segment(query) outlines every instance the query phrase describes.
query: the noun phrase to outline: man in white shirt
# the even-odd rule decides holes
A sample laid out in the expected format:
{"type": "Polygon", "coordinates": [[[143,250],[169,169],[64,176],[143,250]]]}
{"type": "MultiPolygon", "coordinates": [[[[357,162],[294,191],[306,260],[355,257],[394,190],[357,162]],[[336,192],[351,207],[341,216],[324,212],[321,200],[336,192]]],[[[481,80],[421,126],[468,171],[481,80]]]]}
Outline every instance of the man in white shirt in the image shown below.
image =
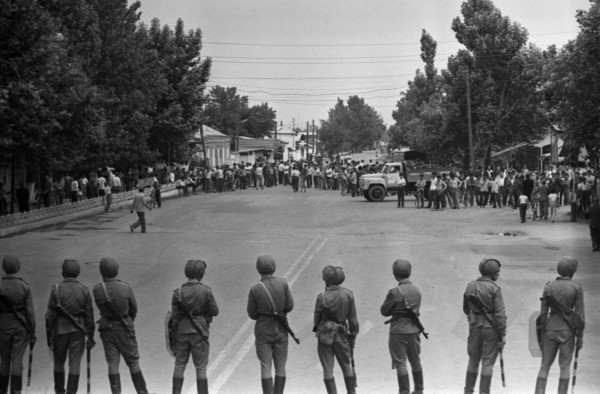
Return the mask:
{"type": "Polygon", "coordinates": [[[106,203],[105,202],[105,192],[106,184],[106,180],[102,175],[97,179],[98,195],[102,197],[102,204],[106,203]]]}
{"type": "Polygon", "coordinates": [[[436,172],[433,172],[431,177],[430,190],[429,188],[428,199],[428,204],[427,208],[435,209],[439,209],[439,201],[437,197],[437,183],[438,181],[436,172]]]}
{"type": "Polygon", "coordinates": [[[112,191],[114,194],[122,192],[121,191],[122,185],[121,180],[119,176],[115,174],[113,177],[112,190],[112,191]]]}

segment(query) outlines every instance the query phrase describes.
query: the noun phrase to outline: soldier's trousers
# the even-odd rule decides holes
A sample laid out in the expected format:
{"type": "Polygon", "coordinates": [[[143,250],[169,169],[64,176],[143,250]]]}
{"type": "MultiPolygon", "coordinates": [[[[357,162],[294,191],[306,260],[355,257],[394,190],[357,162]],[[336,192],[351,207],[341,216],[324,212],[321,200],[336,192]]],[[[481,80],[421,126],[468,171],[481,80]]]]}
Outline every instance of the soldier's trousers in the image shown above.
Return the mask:
{"type": "Polygon", "coordinates": [[[130,336],[126,331],[120,330],[105,330],[100,332],[100,337],[102,341],[106,359],[108,366],[108,371],[109,375],[114,375],[119,373],[120,357],[122,356],[126,364],[129,368],[131,374],[134,374],[140,371],[139,362],[139,355],[137,341],[130,336]]]}
{"type": "Polygon", "coordinates": [[[412,370],[414,372],[422,371],[420,356],[421,349],[420,346],[420,338],[418,333],[412,334],[393,334],[389,335],[389,349],[392,360],[392,368],[395,368],[398,375],[408,375],[407,358],[412,370]]]}
{"type": "Polygon", "coordinates": [[[470,372],[477,373],[481,362],[481,376],[493,376],[493,367],[499,354],[498,343],[498,337],[493,328],[483,327],[474,327],[470,328],[468,340],[468,349],[469,361],[467,371],[470,372]]]}
{"type": "Polygon", "coordinates": [[[255,340],[256,353],[261,367],[261,379],[267,379],[272,378],[272,367],[274,364],[276,376],[285,377],[287,373],[285,369],[287,360],[288,348],[288,333],[282,333],[270,335],[256,335],[255,340]]]}
{"type": "Polygon", "coordinates": [[[189,333],[191,334],[181,334],[177,339],[173,350],[176,356],[173,377],[183,379],[185,370],[191,353],[193,363],[196,370],[196,380],[207,379],[207,372],[206,374],[209,352],[209,343],[202,339],[201,335],[189,333]]]}
{"type": "Polygon", "coordinates": [[[21,376],[23,371],[23,359],[29,340],[29,336],[26,330],[21,325],[8,329],[0,329],[0,375],[5,376],[13,375],[16,376],[21,376]]]}
{"type": "Polygon", "coordinates": [[[559,355],[560,379],[569,379],[570,375],[570,365],[573,357],[575,346],[575,338],[570,331],[545,331],[542,341],[542,361],[538,376],[540,378],[547,378],[550,369],[556,358],[557,354],[559,355]]]}
{"type": "Polygon", "coordinates": [[[81,362],[85,348],[85,334],[79,331],[58,335],[54,337],[54,346],[53,350],[54,364],[54,372],[65,372],[65,363],[68,355],[69,363],[69,373],[73,375],[79,375],[81,362]]]}
{"type": "Polygon", "coordinates": [[[350,346],[347,339],[341,337],[338,333],[338,337],[331,346],[324,345],[319,340],[317,348],[319,359],[323,368],[324,379],[326,380],[334,377],[333,373],[335,364],[334,360],[334,356],[340,366],[342,372],[345,377],[352,377],[353,373],[351,365],[351,357],[350,346]]]}

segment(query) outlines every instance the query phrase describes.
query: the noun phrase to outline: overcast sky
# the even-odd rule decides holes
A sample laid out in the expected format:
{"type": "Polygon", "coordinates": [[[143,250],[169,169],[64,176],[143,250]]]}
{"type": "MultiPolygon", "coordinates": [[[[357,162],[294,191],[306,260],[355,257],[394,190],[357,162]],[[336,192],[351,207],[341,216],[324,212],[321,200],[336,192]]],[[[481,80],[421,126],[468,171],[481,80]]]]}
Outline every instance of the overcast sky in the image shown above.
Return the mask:
{"type": "MultiPolygon", "coordinates": [[[[461,0],[169,0],[141,0],[142,21],[148,22],[155,17],[172,28],[179,17],[183,19],[186,30],[200,28],[203,33],[202,57],[212,56],[213,64],[209,85],[236,86],[239,94],[248,96],[250,105],[266,102],[277,112],[277,122],[304,127],[307,121],[326,119],[338,96],[345,100],[351,95],[359,95],[380,114],[388,126],[394,123],[391,114],[400,95],[417,68],[423,69],[419,41],[422,29],[426,29],[438,43],[436,62],[438,70],[446,68],[447,57],[461,48],[450,29],[452,20],[460,14],[461,0]]],[[[529,31],[529,41],[542,48],[555,43],[559,48],[577,35],[576,9],[589,9],[589,0],[495,0],[495,5],[506,16],[519,23],[529,31]]]]}

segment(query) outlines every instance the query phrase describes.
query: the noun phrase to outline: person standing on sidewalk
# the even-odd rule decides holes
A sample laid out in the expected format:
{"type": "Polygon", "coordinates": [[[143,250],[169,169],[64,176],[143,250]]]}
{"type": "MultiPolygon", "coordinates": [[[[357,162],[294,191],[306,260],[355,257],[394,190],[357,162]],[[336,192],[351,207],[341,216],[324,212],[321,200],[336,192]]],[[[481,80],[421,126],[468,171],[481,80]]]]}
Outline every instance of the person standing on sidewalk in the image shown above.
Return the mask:
{"type": "Polygon", "coordinates": [[[325,291],[317,296],[314,312],[314,323],[313,332],[317,332],[317,337],[332,332],[332,343],[325,343],[319,338],[317,350],[320,362],[323,368],[324,382],[328,394],[336,394],[337,390],[333,373],[335,356],[343,373],[346,390],[348,394],[356,394],[356,380],[352,365],[352,352],[359,329],[359,323],[357,317],[353,292],[340,286],[346,278],[341,267],[326,266],[321,274],[326,285],[325,291]]]}
{"type": "Polygon", "coordinates": [[[45,317],[47,337],[52,342],[48,344],[52,351],[54,362],[54,389],[55,393],[75,394],[78,390],[81,361],[86,348],[91,349],[95,344],[93,338],[95,329],[91,295],[89,289],[76,279],[80,273],[80,266],[76,259],[65,259],[62,265],[62,275],[64,279],[61,283],[54,285],[51,289],[47,312],[45,317]],[[65,364],[68,355],[69,361],[69,371],[65,389],[65,364]]]}
{"type": "Polygon", "coordinates": [[[555,281],[547,283],[543,291],[540,316],[538,322],[543,333],[541,341],[542,359],[536,383],[535,394],[544,394],[546,387],[549,371],[558,353],[559,359],[560,375],[558,389],[558,394],[567,394],[570,377],[570,367],[575,349],[580,350],[583,345],[583,332],[585,323],[583,287],[572,279],[577,270],[578,262],[574,257],[566,256],[557,263],[557,271],[560,276],[555,281]]]}
{"type": "Polygon", "coordinates": [[[5,255],[2,262],[2,268],[6,275],[0,280],[0,294],[2,294],[0,302],[0,393],[21,393],[22,387],[23,359],[28,343],[31,347],[36,343],[35,328],[35,320],[32,296],[29,284],[16,274],[20,271],[20,262],[18,257],[13,255],[5,255]],[[10,392],[8,390],[10,382],[10,392]]]}
{"type": "Polygon", "coordinates": [[[383,316],[392,316],[389,333],[389,349],[392,360],[392,368],[396,370],[400,394],[410,394],[410,384],[407,363],[407,359],[411,366],[415,390],[412,394],[422,394],[424,389],[423,373],[420,358],[421,347],[419,329],[411,318],[406,315],[406,310],[411,309],[418,317],[421,303],[421,292],[409,279],[411,272],[411,263],[405,260],[399,259],[393,263],[393,275],[398,282],[397,286],[389,291],[380,310],[383,316]]]}
{"type": "Polygon", "coordinates": [[[592,241],[592,251],[600,251],[600,197],[596,197],[594,200],[593,205],[590,207],[589,212],[590,217],[589,222],[590,233],[592,241]]]}
{"type": "Polygon", "coordinates": [[[256,321],[254,332],[256,352],[259,360],[261,372],[261,382],[263,394],[283,394],[286,380],[286,366],[288,350],[288,334],[282,326],[273,316],[277,314],[284,316],[291,312],[294,306],[292,295],[286,280],[282,278],[277,278],[273,276],[276,266],[275,261],[271,255],[263,255],[258,257],[256,265],[257,270],[261,276],[261,281],[250,289],[247,306],[247,312],[250,318],[256,321]],[[272,371],[273,363],[275,371],[275,381],[273,384],[272,371]]]}
{"type": "Polygon", "coordinates": [[[480,278],[469,283],[465,289],[463,301],[463,309],[469,324],[469,332],[467,349],[469,357],[464,392],[466,394],[474,393],[474,387],[478,376],[479,366],[481,362],[481,370],[479,394],[489,394],[494,365],[499,354],[504,349],[507,323],[505,308],[501,289],[496,283],[499,277],[501,264],[497,259],[484,258],[479,264],[480,278]],[[471,297],[478,299],[476,306],[471,297]]]}
{"type": "Polygon", "coordinates": [[[209,327],[213,317],[218,315],[219,311],[211,289],[201,282],[206,271],[206,263],[201,260],[188,260],[184,272],[188,280],[179,288],[174,290],[171,305],[172,312],[171,317],[176,337],[173,351],[176,358],[173,376],[172,394],[181,394],[186,366],[191,353],[196,372],[197,392],[201,394],[208,394],[207,370],[209,351],[209,327]]]}
{"type": "Polygon", "coordinates": [[[135,334],[134,323],[137,313],[137,303],[131,286],[127,283],[117,279],[119,264],[114,258],[101,258],[99,269],[103,279],[101,283],[94,286],[93,291],[94,299],[101,316],[98,329],[103,345],[106,361],[108,365],[108,374],[111,394],[121,394],[121,383],[119,370],[121,355],[129,368],[134,387],[137,394],[148,394],[146,383],[139,365],[139,357],[138,346],[135,334]]]}
{"type": "Polygon", "coordinates": [[[133,230],[141,225],[141,232],[146,234],[146,224],[144,208],[149,210],[153,209],[147,205],[145,201],[144,189],[145,188],[141,187],[137,189],[139,193],[134,196],[130,213],[133,213],[135,209],[138,216],[138,221],[131,225],[130,226],[131,233],[135,231],[133,230]]]}
{"type": "Polygon", "coordinates": [[[398,191],[398,195],[397,208],[404,208],[405,196],[406,180],[403,175],[400,171],[398,184],[399,188],[398,191]]]}

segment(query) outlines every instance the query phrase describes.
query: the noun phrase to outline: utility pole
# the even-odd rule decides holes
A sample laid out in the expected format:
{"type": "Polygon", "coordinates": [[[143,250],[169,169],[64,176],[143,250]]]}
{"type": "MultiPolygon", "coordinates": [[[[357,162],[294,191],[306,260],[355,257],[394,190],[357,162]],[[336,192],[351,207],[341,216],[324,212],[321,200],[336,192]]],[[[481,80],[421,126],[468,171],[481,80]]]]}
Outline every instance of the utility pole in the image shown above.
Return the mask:
{"type": "Polygon", "coordinates": [[[314,157],[316,153],[316,131],[314,123],[314,118],[312,121],[313,140],[313,160],[314,162],[314,157]]]}
{"type": "Polygon", "coordinates": [[[469,75],[467,70],[465,73],[466,87],[467,109],[468,130],[469,150],[469,166],[471,171],[475,171],[475,162],[474,153],[473,138],[471,116],[470,91],[469,75]]]}
{"type": "Polygon", "coordinates": [[[306,125],[306,138],[305,138],[307,158],[308,159],[310,158],[309,151],[308,139],[309,133],[309,123],[307,120],[306,125]]]}
{"type": "Polygon", "coordinates": [[[202,142],[202,146],[203,154],[205,162],[205,166],[208,166],[209,163],[208,158],[206,152],[205,138],[204,137],[203,125],[204,124],[200,123],[200,133],[202,142]]]}

